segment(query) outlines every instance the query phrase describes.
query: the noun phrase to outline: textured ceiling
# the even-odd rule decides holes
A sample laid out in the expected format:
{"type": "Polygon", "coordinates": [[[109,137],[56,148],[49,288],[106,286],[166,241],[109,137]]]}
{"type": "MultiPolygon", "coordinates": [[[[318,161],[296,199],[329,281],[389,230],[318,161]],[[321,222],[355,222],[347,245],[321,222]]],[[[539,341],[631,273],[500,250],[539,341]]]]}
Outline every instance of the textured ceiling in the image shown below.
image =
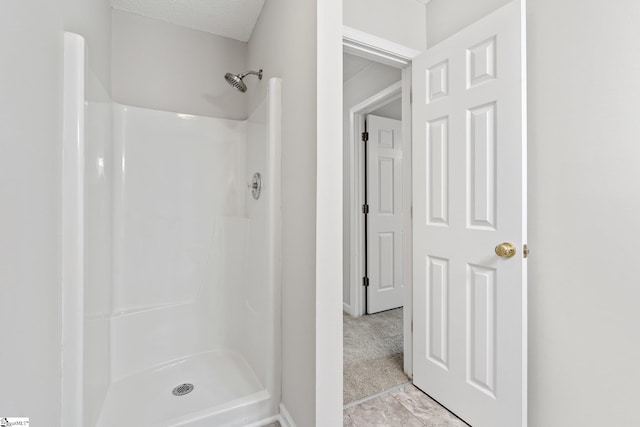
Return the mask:
{"type": "Polygon", "coordinates": [[[113,8],[133,13],[183,26],[242,41],[248,41],[262,9],[265,0],[110,0],[113,8]]]}

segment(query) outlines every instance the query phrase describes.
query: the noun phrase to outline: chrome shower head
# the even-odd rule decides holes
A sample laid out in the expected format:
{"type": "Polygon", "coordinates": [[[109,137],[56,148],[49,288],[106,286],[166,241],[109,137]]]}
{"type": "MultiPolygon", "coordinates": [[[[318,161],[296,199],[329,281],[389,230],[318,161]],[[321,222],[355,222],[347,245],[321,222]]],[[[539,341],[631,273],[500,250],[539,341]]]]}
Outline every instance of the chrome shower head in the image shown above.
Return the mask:
{"type": "Polygon", "coordinates": [[[246,92],[247,88],[246,84],[243,82],[243,78],[250,74],[257,75],[260,81],[262,78],[262,68],[258,72],[254,71],[249,71],[242,74],[237,74],[225,73],[225,79],[227,83],[237,90],[241,92],[246,92]]]}
{"type": "Polygon", "coordinates": [[[246,92],[247,88],[246,84],[243,81],[241,76],[229,73],[225,73],[225,79],[229,85],[230,85],[237,90],[241,92],[246,92]]]}

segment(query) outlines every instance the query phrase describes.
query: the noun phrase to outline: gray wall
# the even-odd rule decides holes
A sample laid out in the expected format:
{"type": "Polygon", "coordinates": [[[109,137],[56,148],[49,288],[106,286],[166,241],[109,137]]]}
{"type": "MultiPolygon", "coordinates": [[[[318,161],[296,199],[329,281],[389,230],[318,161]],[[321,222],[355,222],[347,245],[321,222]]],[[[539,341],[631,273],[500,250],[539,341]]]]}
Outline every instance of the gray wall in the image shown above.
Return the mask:
{"type": "Polygon", "coordinates": [[[2,348],[0,367],[0,413],[4,416],[28,416],[33,425],[59,425],[61,410],[61,193],[63,30],[63,11],[58,3],[47,0],[9,0],[3,2],[0,17],[0,167],[0,268],[0,341],[2,348]]]}
{"type": "Polygon", "coordinates": [[[283,112],[282,147],[282,299],[282,401],[299,427],[315,426],[316,348],[315,312],[316,278],[315,247],[316,205],[316,1],[267,0],[248,46],[248,68],[264,68],[265,76],[263,82],[249,81],[250,111],[262,98],[269,77],[282,77],[283,112]]]}
{"type": "Polygon", "coordinates": [[[247,96],[232,89],[223,79],[226,72],[240,73],[246,70],[246,43],[121,11],[113,10],[112,62],[112,95],[115,102],[134,106],[181,113],[233,119],[245,119],[247,115],[247,96]]]}
{"type": "MultiPolygon", "coordinates": [[[[637,407],[640,394],[640,343],[638,337],[640,289],[635,271],[640,212],[640,176],[637,165],[640,154],[640,122],[636,119],[640,69],[640,25],[640,3],[630,0],[607,3],[572,0],[529,0],[527,8],[528,40],[528,85],[529,241],[531,252],[529,263],[529,427],[587,427],[640,425],[640,412],[637,407]]],[[[502,4],[505,0],[433,0],[427,8],[429,41],[431,46],[502,4]]]]}
{"type": "Polygon", "coordinates": [[[350,288],[351,272],[350,257],[351,253],[350,240],[351,225],[350,221],[351,215],[349,209],[351,205],[350,186],[350,166],[352,161],[350,157],[350,124],[349,109],[393,84],[401,80],[401,70],[378,63],[372,62],[369,66],[345,82],[343,88],[343,143],[344,149],[343,154],[344,162],[343,183],[344,181],[343,200],[344,208],[343,223],[343,302],[350,306],[350,288]]]}

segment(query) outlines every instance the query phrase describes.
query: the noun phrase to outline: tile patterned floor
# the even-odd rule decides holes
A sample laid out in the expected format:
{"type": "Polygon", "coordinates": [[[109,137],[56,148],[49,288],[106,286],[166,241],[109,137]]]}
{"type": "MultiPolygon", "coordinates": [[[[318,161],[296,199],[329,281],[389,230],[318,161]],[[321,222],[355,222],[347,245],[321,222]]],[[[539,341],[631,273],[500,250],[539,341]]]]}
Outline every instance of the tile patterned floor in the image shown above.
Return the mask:
{"type": "MultiPolygon", "coordinates": [[[[343,412],[343,427],[470,427],[414,386],[409,384],[348,407],[343,412]]],[[[282,427],[277,421],[264,427],[282,427]]]]}
{"type": "Polygon", "coordinates": [[[352,406],[344,410],[344,427],[458,427],[468,427],[468,425],[412,385],[407,385],[352,406]]]}

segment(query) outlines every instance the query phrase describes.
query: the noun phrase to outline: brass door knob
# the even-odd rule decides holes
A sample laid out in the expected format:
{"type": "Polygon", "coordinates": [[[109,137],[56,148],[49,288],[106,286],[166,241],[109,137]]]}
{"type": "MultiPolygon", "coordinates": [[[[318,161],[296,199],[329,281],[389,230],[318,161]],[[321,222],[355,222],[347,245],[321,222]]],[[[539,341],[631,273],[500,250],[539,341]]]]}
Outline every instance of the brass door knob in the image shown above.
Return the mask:
{"type": "Polygon", "coordinates": [[[510,243],[506,242],[500,244],[495,247],[495,252],[498,256],[506,258],[510,258],[514,256],[516,252],[516,248],[510,243]]]}

